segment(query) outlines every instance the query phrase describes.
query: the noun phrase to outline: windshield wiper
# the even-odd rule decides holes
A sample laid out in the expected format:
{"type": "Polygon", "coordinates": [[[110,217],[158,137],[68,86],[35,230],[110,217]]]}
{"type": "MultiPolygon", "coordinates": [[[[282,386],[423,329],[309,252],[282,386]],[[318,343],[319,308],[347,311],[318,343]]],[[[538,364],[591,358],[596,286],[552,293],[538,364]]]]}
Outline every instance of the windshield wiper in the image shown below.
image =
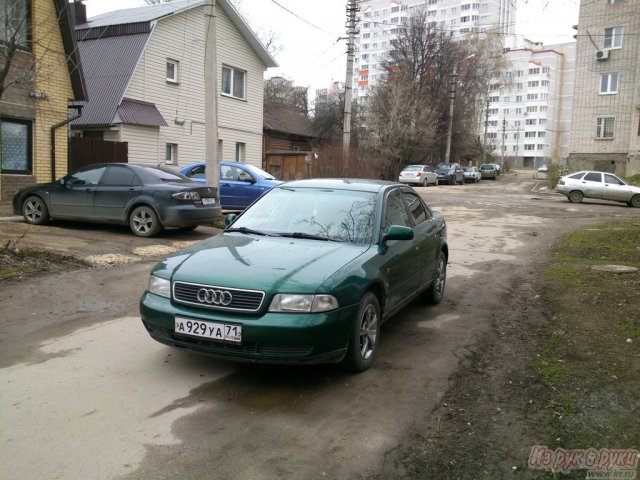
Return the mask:
{"type": "Polygon", "coordinates": [[[229,228],[224,230],[224,232],[239,232],[245,234],[253,234],[263,236],[273,236],[273,235],[257,230],[252,229],[245,227],[239,227],[237,228],[229,228]]]}
{"type": "Polygon", "coordinates": [[[341,240],[334,239],[327,236],[318,235],[301,232],[293,232],[289,233],[279,233],[279,236],[286,237],[295,238],[310,239],[314,240],[331,241],[338,242],[341,240]]]}

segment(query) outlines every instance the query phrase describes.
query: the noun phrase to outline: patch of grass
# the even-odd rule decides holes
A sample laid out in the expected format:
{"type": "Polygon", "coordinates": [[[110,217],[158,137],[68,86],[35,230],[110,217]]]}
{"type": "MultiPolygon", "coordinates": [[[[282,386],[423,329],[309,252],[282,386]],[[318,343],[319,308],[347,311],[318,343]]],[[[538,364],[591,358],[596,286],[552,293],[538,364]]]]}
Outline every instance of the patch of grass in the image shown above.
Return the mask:
{"type": "Polygon", "coordinates": [[[640,186],[640,174],[636,174],[636,175],[625,177],[625,181],[633,185],[635,185],[640,186]]]}
{"type": "Polygon", "coordinates": [[[9,241],[0,251],[0,283],[9,281],[13,281],[42,274],[59,272],[74,269],[87,267],[89,264],[80,259],[71,256],[38,249],[17,247],[15,242],[9,241]]]}
{"type": "Polygon", "coordinates": [[[640,393],[640,274],[622,274],[594,271],[591,265],[614,264],[640,267],[640,223],[636,221],[618,223],[609,223],[573,232],[567,235],[553,250],[550,263],[540,274],[541,297],[545,307],[546,325],[538,331],[538,348],[535,356],[529,359],[528,365],[541,383],[547,386],[546,408],[542,412],[550,430],[546,445],[567,448],[636,448],[640,443],[640,418],[637,414],[637,401],[640,393]]]}

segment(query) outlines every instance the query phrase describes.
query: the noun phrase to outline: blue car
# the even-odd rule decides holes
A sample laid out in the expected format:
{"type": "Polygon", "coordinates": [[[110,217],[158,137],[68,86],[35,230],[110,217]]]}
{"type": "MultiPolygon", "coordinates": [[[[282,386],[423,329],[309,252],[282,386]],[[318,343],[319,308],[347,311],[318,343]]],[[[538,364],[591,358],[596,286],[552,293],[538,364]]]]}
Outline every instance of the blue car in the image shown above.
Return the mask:
{"type": "MultiPolygon", "coordinates": [[[[282,182],[270,174],[255,166],[235,162],[221,161],[220,166],[220,196],[221,208],[227,210],[243,210],[264,193],[282,182]]],[[[194,181],[200,183],[206,183],[205,172],[206,162],[197,162],[181,168],[179,172],[194,181]]]]}

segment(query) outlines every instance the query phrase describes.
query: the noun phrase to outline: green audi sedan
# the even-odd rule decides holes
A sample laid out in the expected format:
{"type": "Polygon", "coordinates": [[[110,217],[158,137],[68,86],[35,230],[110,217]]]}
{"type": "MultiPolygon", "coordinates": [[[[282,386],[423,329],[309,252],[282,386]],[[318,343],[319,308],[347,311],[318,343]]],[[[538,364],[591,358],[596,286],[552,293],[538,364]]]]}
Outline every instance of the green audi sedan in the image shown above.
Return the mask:
{"type": "Polygon", "coordinates": [[[430,304],[440,303],[444,293],[448,255],[446,224],[442,214],[431,210],[412,188],[397,183],[363,180],[315,179],[288,182],[275,187],[260,198],[239,216],[228,215],[226,229],[217,235],[171,255],[155,266],[140,302],[141,318],[151,337],[159,342],[233,360],[284,364],[340,362],[351,371],[364,371],[372,365],[380,339],[380,325],[417,297],[430,304]]]}

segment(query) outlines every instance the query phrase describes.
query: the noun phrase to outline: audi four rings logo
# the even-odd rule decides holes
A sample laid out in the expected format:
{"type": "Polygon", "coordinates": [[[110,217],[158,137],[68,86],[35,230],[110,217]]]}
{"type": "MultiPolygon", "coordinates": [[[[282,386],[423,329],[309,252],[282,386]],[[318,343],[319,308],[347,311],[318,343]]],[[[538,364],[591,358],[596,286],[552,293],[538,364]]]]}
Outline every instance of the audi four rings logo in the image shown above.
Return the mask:
{"type": "Polygon", "coordinates": [[[228,306],[232,301],[232,297],[231,293],[227,291],[210,289],[201,288],[197,294],[197,298],[199,302],[204,303],[216,305],[228,306]]]}

